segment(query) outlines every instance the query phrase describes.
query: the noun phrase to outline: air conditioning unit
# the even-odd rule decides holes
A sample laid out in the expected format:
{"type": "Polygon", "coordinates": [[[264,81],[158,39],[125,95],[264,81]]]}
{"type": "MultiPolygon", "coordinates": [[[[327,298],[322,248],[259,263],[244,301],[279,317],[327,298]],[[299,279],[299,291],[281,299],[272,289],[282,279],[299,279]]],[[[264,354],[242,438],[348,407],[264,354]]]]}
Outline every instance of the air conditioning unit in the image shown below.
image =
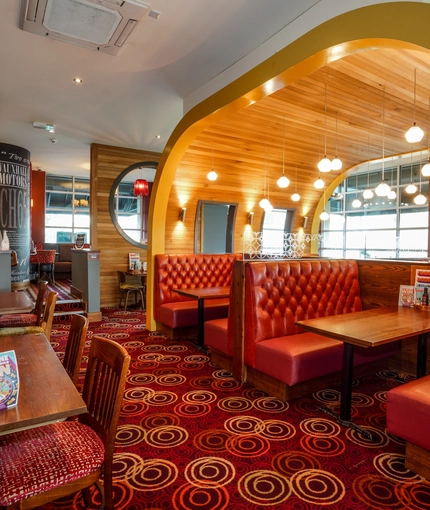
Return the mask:
{"type": "Polygon", "coordinates": [[[107,53],[117,55],[145,16],[150,12],[152,6],[139,0],[22,0],[19,26],[23,30],[43,36],[107,53]]]}

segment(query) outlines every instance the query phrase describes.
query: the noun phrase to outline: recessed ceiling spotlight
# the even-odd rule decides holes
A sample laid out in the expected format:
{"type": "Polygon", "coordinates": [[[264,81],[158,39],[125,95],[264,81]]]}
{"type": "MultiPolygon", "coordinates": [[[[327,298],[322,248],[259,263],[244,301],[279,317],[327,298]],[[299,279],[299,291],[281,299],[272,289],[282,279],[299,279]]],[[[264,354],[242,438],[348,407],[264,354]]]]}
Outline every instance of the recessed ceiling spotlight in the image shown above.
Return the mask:
{"type": "Polygon", "coordinates": [[[84,81],[80,78],[78,77],[77,77],[75,79],[74,77],[74,82],[80,84],[84,81]]]}
{"type": "Polygon", "coordinates": [[[156,135],[156,138],[159,139],[162,137],[160,135],[156,135]]]}

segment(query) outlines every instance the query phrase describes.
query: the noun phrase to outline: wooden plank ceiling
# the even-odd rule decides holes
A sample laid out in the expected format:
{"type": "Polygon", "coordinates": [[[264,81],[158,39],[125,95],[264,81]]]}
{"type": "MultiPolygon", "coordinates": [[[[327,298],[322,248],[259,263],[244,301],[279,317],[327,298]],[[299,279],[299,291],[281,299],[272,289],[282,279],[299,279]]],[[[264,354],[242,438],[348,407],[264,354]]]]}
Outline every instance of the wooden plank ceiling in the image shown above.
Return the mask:
{"type": "MultiPolygon", "coordinates": [[[[242,191],[262,189],[265,168],[270,177],[270,190],[277,193],[276,181],[282,173],[283,161],[286,175],[292,180],[289,189],[293,194],[297,175],[301,192],[316,193],[312,183],[318,178],[317,162],[323,157],[325,145],[328,158],[333,159],[337,153],[343,163],[342,172],[363,161],[381,158],[384,149],[385,157],[408,152],[412,149],[403,136],[415,120],[425,133],[422,143],[414,145],[413,150],[427,150],[430,125],[429,103],[430,99],[430,52],[415,50],[379,49],[358,53],[336,61],[239,112],[209,127],[198,136],[186,152],[180,166],[199,177],[204,178],[212,164],[212,149],[214,168],[221,178],[235,174],[234,187],[239,174],[242,191]],[[416,105],[414,109],[414,73],[416,69],[416,105]]],[[[340,173],[332,171],[328,174],[321,174],[327,184],[340,173]]]]}

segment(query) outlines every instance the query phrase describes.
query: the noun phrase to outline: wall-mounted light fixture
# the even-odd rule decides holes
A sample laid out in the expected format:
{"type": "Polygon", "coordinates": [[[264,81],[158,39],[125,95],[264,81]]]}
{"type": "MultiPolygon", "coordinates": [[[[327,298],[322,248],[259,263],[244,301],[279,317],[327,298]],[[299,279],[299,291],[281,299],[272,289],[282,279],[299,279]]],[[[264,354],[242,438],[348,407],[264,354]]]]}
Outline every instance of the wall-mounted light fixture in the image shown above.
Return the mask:
{"type": "Polygon", "coordinates": [[[249,212],[248,216],[247,217],[247,222],[250,226],[251,225],[253,224],[254,216],[254,212],[249,212]]]}
{"type": "Polygon", "coordinates": [[[185,221],[186,214],[186,210],[188,209],[185,208],[181,208],[179,212],[179,220],[183,222],[185,221]]]}
{"type": "Polygon", "coordinates": [[[306,217],[305,215],[302,219],[302,227],[305,228],[307,227],[308,219],[307,215],[306,217]]]}

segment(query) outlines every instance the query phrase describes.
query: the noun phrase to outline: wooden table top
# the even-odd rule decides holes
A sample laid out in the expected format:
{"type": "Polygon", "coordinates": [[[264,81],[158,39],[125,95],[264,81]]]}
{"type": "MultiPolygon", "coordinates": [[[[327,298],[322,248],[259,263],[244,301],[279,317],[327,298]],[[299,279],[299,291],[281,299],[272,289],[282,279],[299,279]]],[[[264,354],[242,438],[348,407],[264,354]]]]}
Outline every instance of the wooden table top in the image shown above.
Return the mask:
{"type": "Polygon", "coordinates": [[[0,292],[0,314],[22,313],[26,313],[31,311],[34,307],[34,303],[25,292],[19,291],[14,292],[0,292]]]}
{"type": "Polygon", "coordinates": [[[230,286],[225,286],[223,287],[210,287],[206,288],[184,289],[174,289],[175,292],[183,296],[189,297],[197,299],[212,299],[219,298],[228,297],[230,293],[230,286]]]}
{"type": "Polygon", "coordinates": [[[297,321],[296,324],[307,330],[352,344],[367,347],[371,347],[430,332],[430,312],[408,307],[382,307],[369,310],[339,315],[297,321]]]}
{"type": "Polygon", "coordinates": [[[17,406],[0,410],[0,435],[57,421],[86,412],[86,405],[64,368],[46,337],[42,332],[37,334],[0,337],[0,352],[15,350],[17,360],[19,379],[19,390],[17,406]]]}

